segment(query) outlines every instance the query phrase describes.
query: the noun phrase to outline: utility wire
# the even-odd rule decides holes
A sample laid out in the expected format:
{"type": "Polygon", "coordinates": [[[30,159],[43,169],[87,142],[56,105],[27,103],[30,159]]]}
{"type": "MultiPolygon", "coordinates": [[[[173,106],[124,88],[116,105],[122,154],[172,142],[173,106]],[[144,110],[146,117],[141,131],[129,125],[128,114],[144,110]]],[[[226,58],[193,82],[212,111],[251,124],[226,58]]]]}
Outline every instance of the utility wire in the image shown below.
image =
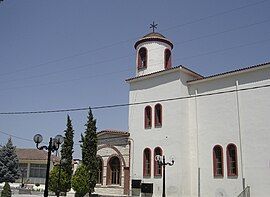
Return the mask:
{"type": "Polygon", "coordinates": [[[0,132],[1,133],[8,136],[21,140],[28,141],[28,142],[32,142],[34,141],[26,138],[23,138],[12,134],[1,131],[0,132]]]}
{"type": "Polygon", "coordinates": [[[164,29],[162,30],[165,31],[169,31],[173,29],[178,28],[189,25],[200,22],[201,21],[211,18],[213,18],[219,16],[225,15],[229,13],[237,11],[243,9],[253,6],[255,6],[259,4],[265,3],[266,2],[270,0],[262,0],[264,1],[260,1],[258,2],[252,3],[242,6],[228,10],[211,15],[204,17],[202,17],[198,19],[192,20],[188,22],[178,25],[164,29]]]}
{"type": "MultiPolygon", "coordinates": [[[[44,86],[51,85],[60,84],[69,82],[76,81],[88,78],[92,78],[102,76],[114,74],[118,74],[118,73],[127,71],[132,69],[129,68],[129,69],[122,70],[108,73],[90,76],[88,77],[81,77],[74,79],[64,80],[62,81],[52,82],[36,85],[19,86],[10,88],[4,88],[0,89],[0,91],[15,89],[27,88],[34,87],[44,86]]],[[[260,43],[268,42],[270,39],[270,38],[262,40],[247,43],[245,44],[238,45],[231,47],[223,49],[220,49],[203,53],[202,53],[195,55],[183,57],[174,58],[174,60],[179,60],[196,58],[201,56],[205,56],[209,55],[223,52],[231,50],[238,48],[242,48],[242,47],[254,45],[260,43]]],[[[161,62],[155,62],[152,66],[153,66],[161,62]]],[[[151,66],[151,65],[147,65],[150,66],[151,66]]]]}
{"type": "MultiPolygon", "coordinates": [[[[257,86],[244,88],[237,90],[232,90],[220,91],[212,93],[201,94],[197,95],[192,95],[181,97],[170,98],[164,99],[153,100],[141,102],[130,103],[118,104],[108,105],[96,106],[90,108],[93,110],[108,109],[115,108],[131,106],[146,104],[161,102],[165,102],[179,100],[189,99],[197,97],[197,98],[202,97],[217,95],[235,92],[238,91],[238,92],[257,89],[266,88],[270,87],[270,83],[266,85],[257,86]]],[[[89,107],[82,107],[84,108],[79,108],[61,109],[51,110],[31,111],[25,111],[5,112],[0,112],[0,115],[19,115],[36,114],[55,113],[69,112],[82,111],[89,110],[89,107]]]]}
{"type": "MultiPolygon", "coordinates": [[[[108,48],[124,43],[129,42],[132,40],[135,40],[141,38],[139,37],[136,37],[120,41],[110,44],[94,49],[89,50],[78,53],[72,55],[66,56],[56,59],[47,61],[47,62],[42,63],[24,68],[19,69],[14,71],[0,74],[0,76],[9,75],[14,73],[21,72],[37,68],[41,67],[45,65],[63,61],[64,60],[76,57],[85,55],[91,53],[95,52],[108,48]]],[[[270,0],[265,0],[254,3],[252,3],[242,6],[218,13],[197,19],[178,25],[161,30],[162,31],[169,31],[173,29],[189,25],[195,23],[211,18],[223,15],[243,9],[263,3],[268,1],[270,0]]]]}
{"type": "MultiPolygon", "coordinates": [[[[266,84],[268,85],[257,86],[235,90],[219,91],[219,92],[203,94],[186,96],[184,97],[180,97],[165,99],[156,100],[152,101],[141,102],[126,104],[110,105],[104,106],[92,107],[91,109],[95,110],[98,109],[110,108],[123,107],[129,106],[142,104],[146,104],[160,102],[165,102],[177,100],[192,99],[190,98],[210,96],[223,94],[243,91],[252,90],[270,87],[270,84],[266,84]]],[[[18,112],[1,112],[0,115],[17,115],[28,114],[47,113],[56,113],[63,112],[82,111],[89,110],[89,106],[84,108],[76,108],[72,109],[56,110],[38,111],[18,112]]],[[[32,142],[32,140],[30,139],[19,137],[19,136],[0,131],[0,133],[16,138],[17,139],[32,142]]],[[[100,140],[123,138],[122,136],[114,136],[112,137],[100,138],[100,140]]],[[[74,143],[77,146],[82,144],[74,143]]]]}
{"type": "MultiPolygon", "coordinates": [[[[134,53],[132,54],[123,56],[110,59],[82,65],[77,66],[73,66],[69,68],[56,71],[52,72],[45,73],[40,75],[36,75],[29,77],[18,78],[10,80],[4,80],[0,81],[1,84],[18,81],[22,80],[26,80],[54,75],[60,73],[76,70],[81,69],[89,68],[90,66],[107,63],[123,59],[130,57],[134,55],[134,53]]],[[[270,19],[265,19],[267,20],[260,21],[246,25],[241,26],[229,29],[222,31],[216,32],[201,36],[193,38],[179,42],[174,43],[174,45],[183,44],[197,40],[198,40],[215,36],[226,33],[234,31],[241,29],[243,29],[258,25],[269,22],[270,20],[270,19]]],[[[148,51],[153,51],[158,49],[160,48],[153,48],[148,51]]],[[[187,59],[189,58],[185,58],[183,59],[187,59]]]]}

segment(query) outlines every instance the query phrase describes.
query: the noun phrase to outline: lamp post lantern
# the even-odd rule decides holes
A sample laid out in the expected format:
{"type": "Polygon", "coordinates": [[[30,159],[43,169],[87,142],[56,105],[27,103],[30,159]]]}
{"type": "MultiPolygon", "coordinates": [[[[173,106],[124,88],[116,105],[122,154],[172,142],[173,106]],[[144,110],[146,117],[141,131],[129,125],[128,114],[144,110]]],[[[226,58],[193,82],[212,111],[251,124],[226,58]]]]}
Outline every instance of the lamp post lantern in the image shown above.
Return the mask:
{"type": "Polygon", "coordinates": [[[49,145],[47,146],[39,146],[39,145],[43,140],[43,139],[42,135],[38,134],[36,134],[33,138],[34,142],[36,143],[36,147],[37,149],[42,150],[44,149],[48,151],[47,164],[46,175],[45,184],[44,197],[48,197],[48,188],[49,178],[50,166],[51,152],[53,152],[59,149],[60,145],[64,140],[63,136],[59,135],[58,135],[53,139],[54,138],[50,138],[49,145]]]}
{"type": "Polygon", "coordinates": [[[163,166],[163,186],[162,197],[166,197],[165,190],[165,169],[166,165],[172,166],[174,164],[174,160],[172,157],[171,162],[166,162],[165,159],[165,155],[161,156],[160,155],[156,155],[155,159],[158,163],[158,165],[163,166]]]}

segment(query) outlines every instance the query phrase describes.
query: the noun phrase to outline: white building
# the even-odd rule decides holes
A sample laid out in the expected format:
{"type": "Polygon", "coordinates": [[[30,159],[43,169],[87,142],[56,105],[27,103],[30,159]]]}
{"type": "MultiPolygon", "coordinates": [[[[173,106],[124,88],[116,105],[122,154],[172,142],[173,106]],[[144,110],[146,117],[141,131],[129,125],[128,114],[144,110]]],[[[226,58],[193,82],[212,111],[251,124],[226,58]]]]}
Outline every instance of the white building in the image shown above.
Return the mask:
{"type": "Polygon", "coordinates": [[[132,194],[143,196],[162,196],[162,170],[155,160],[155,155],[165,155],[167,161],[171,161],[171,156],[175,160],[174,165],[166,167],[166,196],[189,197],[237,197],[245,188],[250,187],[251,196],[266,197],[270,196],[270,161],[269,157],[270,143],[270,123],[268,115],[270,111],[270,63],[266,63],[207,77],[201,75],[183,66],[172,67],[171,60],[173,43],[158,33],[149,33],[134,44],[137,52],[136,71],[136,77],[126,80],[130,84],[129,101],[129,127],[130,137],[132,141],[131,150],[131,170],[132,194]]]}

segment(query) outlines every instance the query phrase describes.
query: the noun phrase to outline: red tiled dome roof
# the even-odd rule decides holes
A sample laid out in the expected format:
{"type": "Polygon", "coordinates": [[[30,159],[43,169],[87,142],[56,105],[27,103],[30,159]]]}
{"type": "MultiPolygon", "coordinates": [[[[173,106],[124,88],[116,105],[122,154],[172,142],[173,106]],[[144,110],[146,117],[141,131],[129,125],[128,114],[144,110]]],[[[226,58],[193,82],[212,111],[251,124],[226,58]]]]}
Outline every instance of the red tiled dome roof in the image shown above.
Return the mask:
{"type": "Polygon", "coordinates": [[[173,45],[171,41],[167,39],[166,38],[166,37],[159,33],[155,32],[150,32],[152,33],[149,33],[144,36],[136,42],[134,46],[135,48],[136,49],[138,45],[144,42],[151,41],[158,41],[163,42],[171,46],[172,49],[173,47],[173,45]]]}

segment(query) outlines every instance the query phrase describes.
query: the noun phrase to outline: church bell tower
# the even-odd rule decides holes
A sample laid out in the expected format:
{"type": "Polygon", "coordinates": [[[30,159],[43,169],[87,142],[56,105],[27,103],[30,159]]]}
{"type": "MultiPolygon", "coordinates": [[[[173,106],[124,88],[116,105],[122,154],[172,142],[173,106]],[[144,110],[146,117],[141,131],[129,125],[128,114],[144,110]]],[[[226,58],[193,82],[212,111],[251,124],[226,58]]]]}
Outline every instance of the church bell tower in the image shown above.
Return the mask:
{"type": "Polygon", "coordinates": [[[165,38],[166,37],[161,34],[154,31],[157,25],[157,24],[152,23],[154,24],[151,24],[152,32],[144,36],[136,42],[134,46],[136,50],[136,77],[156,72],[171,68],[172,67],[171,58],[171,50],[173,49],[173,45],[171,41],[165,38]]]}

